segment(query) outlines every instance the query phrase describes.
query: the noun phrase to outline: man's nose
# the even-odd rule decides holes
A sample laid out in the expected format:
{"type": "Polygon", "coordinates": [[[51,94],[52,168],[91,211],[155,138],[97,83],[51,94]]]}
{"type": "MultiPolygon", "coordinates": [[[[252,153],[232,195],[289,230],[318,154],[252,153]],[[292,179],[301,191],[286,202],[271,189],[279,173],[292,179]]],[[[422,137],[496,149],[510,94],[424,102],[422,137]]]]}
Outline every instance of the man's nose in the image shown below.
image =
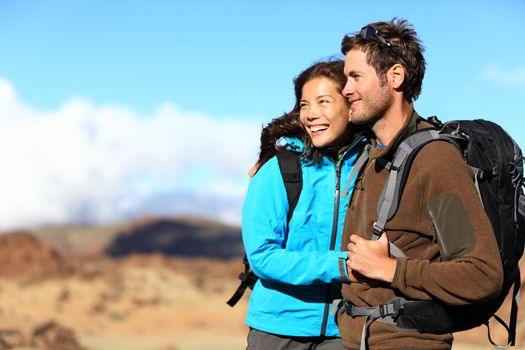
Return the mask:
{"type": "Polygon", "coordinates": [[[347,98],[351,96],[355,91],[353,84],[352,84],[348,81],[347,81],[342,91],[342,95],[347,98]]]}

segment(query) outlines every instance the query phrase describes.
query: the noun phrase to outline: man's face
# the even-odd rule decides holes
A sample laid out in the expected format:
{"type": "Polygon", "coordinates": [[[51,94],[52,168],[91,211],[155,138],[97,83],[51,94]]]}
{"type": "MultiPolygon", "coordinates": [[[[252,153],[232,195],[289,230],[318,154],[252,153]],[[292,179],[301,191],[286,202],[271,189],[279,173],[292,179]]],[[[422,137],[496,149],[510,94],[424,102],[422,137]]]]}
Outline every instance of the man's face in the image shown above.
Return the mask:
{"type": "Polygon", "coordinates": [[[356,124],[373,124],[384,116],[386,112],[392,103],[393,99],[392,91],[388,83],[382,84],[374,68],[366,63],[366,54],[357,48],[348,52],[345,59],[345,64],[344,71],[347,78],[347,82],[342,93],[350,103],[350,112],[351,121],[356,124]]]}
{"type": "Polygon", "coordinates": [[[314,146],[319,148],[328,147],[344,146],[350,142],[351,135],[348,129],[349,124],[348,111],[348,106],[344,98],[337,89],[337,85],[330,79],[325,77],[317,77],[304,84],[302,91],[302,97],[300,103],[300,120],[310,137],[314,146]]]}

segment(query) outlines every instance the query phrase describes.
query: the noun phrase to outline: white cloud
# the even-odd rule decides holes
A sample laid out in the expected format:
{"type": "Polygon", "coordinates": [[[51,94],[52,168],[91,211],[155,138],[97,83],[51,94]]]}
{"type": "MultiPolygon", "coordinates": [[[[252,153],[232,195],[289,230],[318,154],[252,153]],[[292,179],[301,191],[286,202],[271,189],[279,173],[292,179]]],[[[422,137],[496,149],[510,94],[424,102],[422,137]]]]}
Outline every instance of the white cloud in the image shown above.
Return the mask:
{"type": "Polygon", "coordinates": [[[525,66],[520,67],[513,69],[504,69],[498,66],[490,66],[483,70],[480,76],[482,80],[487,81],[494,82],[503,85],[511,87],[525,87],[525,66]]]}
{"type": "Polygon", "coordinates": [[[214,118],[196,113],[182,111],[172,104],[162,105],[152,116],[141,115],[123,106],[94,106],[89,100],[77,99],[68,101],[55,111],[43,112],[22,104],[8,80],[0,80],[0,218],[0,229],[71,222],[111,222],[147,212],[151,214],[202,214],[239,223],[241,204],[247,182],[247,170],[256,158],[261,123],[239,120],[214,118]]]}

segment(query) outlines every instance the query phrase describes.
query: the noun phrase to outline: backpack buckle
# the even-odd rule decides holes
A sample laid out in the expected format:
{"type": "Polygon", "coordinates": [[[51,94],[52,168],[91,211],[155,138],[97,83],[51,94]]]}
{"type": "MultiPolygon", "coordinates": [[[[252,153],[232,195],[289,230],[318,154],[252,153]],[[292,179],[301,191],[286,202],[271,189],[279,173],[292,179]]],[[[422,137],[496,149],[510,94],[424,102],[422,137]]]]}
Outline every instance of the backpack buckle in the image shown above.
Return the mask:
{"type": "Polygon", "coordinates": [[[372,233],[375,239],[379,239],[381,237],[383,230],[383,228],[381,227],[376,223],[373,224],[372,233]]]}
{"type": "Polygon", "coordinates": [[[388,309],[388,305],[384,304],[385,305],[379,305],[379,309],[380,317],[383,318],[389,315],[388,309]]]}
{"type": "Polygon", "coordinates": [[[352,317],[356,317],[355,316],[351,310],[357,306],[348,300],[343,300],[343,307],[346,314],[352,317]]]}

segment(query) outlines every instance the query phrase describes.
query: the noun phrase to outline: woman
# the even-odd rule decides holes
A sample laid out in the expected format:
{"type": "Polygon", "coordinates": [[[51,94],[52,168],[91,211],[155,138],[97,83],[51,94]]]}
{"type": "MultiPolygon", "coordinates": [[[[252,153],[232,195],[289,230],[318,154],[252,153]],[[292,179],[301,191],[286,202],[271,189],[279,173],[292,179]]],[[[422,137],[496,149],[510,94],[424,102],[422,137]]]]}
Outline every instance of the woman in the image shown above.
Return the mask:
{"type": "Polygon", "coordinates": [[[366,142],[363,136],[356,137],[355,127],[350,125],[348,103],[341,93],[346,80],[343,71],[343,61],[319,62],[304,71],[294,80],[296,102],[293,112],[282,117],[300,121],[303,129],[303,142],[299,139],[286,139],[300,150],[303,184],[298,203],[289,222],[287,222],[288,201],[276,156],[266,160],[268,153],[262,149],[258,168],[250,183],[243,208],[242,229],[246,253],[252,269],[259,278],[251,295],[246,320],[249,327],[248,350],[274,349],[342,349],[332,309],[340,298],[340,283],[349,281],[346,265],[347,252],[340,252],[343,221],[350,194],[345,197],[340,195],[341,178],[347,179],[366,142]]]}

